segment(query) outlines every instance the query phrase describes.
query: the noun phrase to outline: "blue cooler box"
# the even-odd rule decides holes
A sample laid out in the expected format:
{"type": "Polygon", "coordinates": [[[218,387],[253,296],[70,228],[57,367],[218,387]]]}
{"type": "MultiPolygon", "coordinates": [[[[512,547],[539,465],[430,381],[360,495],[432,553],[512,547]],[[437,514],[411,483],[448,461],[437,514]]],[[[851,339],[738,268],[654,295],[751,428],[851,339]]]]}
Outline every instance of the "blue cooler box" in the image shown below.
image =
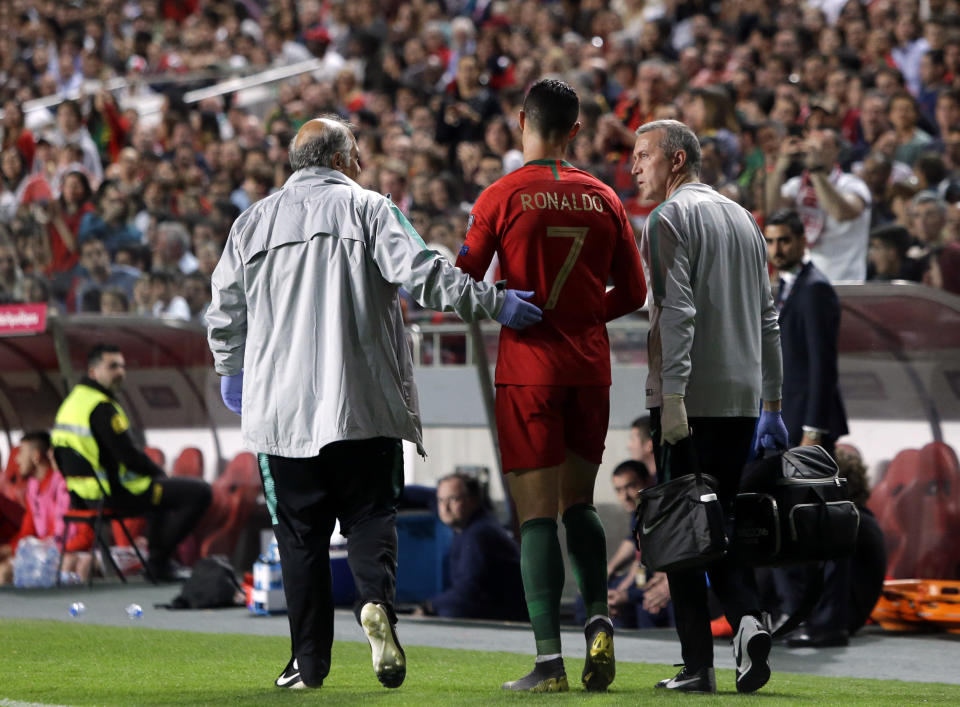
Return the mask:
{"type": "Polygon", "coordinates": [[[448,580],[446,565],[453,534],[452,530],[446,526],[431,511],[400,512],[397,517],[398,549],[398,574],[397,603],[419,603],[443,591],[448,580]]]}
{"type": "MultiPolygon", "coordinates": [[[[420,603],[444,590],[447,579],[446,562],[452,538],[452,531],[430,511],[405,511],[397,515],[398,553],[397,604],[420,603]]],[[[338,605],[351,605],[355,598],[355,586],[347,562],[345,549],[331,548],[331,567],[334,602],[338,605]]]]}

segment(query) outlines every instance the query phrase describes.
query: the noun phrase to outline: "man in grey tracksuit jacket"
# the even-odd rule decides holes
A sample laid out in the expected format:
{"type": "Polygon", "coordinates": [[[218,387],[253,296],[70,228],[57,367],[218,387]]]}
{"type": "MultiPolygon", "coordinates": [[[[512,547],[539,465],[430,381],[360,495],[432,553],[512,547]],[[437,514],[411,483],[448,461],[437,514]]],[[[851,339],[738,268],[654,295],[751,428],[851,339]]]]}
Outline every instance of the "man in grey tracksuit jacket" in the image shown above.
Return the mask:
{"type": "MultiPolygon", "coordinates": [[[[786,447],[787,435],[780,414],[782,370],[778,323],[767,272],[765,243],[756,222],[745,209],[699,181],[701,154],[697,136],[681,122],[664,120],[639,127],[633,169],[642,198],[661,202],[644,225],[641,250],[650,290],[649,370],[646,391],[659,480],[666,481],[693,471],[693,465],[718,480],[717,495],[725,510],[730,511],[755,430],[764,447],[786,447]]],[[[752,572],[725,558],[707,567],[711,583],[736,634],[734,643],[738,692],[752,692],[763,686],[769,677],[770,635],[760,623],[759,600],[752,572]]],[[[667,572],[684,665],[678,676],[661,681],[656,687],[681,691],[716,692],[713,649],[703,568],[667,572]]]]}
{"type": "Polygon", "coordinates": [[[359,151],[350,129],[333,117],[308,121],[292,142],[290,160],[295,171],[282,189],[249,207],[234,223],[221,260],[212,276],[213,297],[206,316],[209,340],[226,405],[240,414],[244,446],[259,452],[260,472],[279,545],[294,656],[275,684],[281,687],[319,687],[329,671],[334,626],[329,565],[329,537],[337,519],[348,542],[348,561],[358,589],[357,616],[372,646],[375,672],[384,686],[397,687],[404,679],[406,662],[393,627],[396,566],[395,502],[403,483],[401,439],[412,441],[423,452],[417,395],[397,290],[401,284],[423,307],[455,312],[467,321],[487,317],[518,328],[539,320],[539,310],[512,291],[475,281],[427,247],[390,199],[358,186],[359,151]]]}

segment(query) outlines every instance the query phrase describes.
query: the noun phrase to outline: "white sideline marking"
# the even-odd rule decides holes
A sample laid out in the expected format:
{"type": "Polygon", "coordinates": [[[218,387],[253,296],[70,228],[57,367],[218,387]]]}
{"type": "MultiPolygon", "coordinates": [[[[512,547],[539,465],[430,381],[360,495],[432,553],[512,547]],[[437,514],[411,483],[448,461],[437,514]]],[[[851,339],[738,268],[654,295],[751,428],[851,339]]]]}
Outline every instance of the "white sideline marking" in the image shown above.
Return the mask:
{"type": "Polygon", "coordinates": [[[52,705],[45,703],[27,702],[2,698],[0,698],[0,707],[69,707],[65,705],[52,705]]]}

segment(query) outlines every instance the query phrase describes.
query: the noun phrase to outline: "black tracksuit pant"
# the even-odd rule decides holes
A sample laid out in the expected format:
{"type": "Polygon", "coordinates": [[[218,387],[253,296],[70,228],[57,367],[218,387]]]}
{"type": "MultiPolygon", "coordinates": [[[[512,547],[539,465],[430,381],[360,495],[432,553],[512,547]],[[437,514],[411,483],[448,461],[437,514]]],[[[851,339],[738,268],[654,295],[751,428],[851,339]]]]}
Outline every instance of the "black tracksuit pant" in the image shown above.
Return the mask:
{"type": "Polygon", "coordinates": [[[302,681],[311,686],[319,686],[330,671],[334,613],[329,556],[330,536],[339,518],[341,534],[347,538],[348,563],[357,588],[356,615],[368,601],[383,604],[392,622],[397,620],[392,606],[395,598],[397,558],[396,503],[404,485],[401,440],[386,438],[336,442],[323,447],[318,456],[305,459],[259,454],[261,476],[278,543],[290,627],[292,655],[297,658],[302,681]]]}
{"type": "MultiPolygon", "coordinates": [[[[700,471],[717,479],[719,485],[717,494],[729,522],[733,502],[739,487],[741,472],[746,462],[757,418],[732,417],[728,418],[690,418],[692,450],[700,471]]],[[[668,578],[684,665],[694,671],[713,665],[713,640],[710,625],[705,572],[702,568],[668,572],[668,578]]],[[[729,622],[736,633],[742,617],[748,613],[760,617],[760,602],[753,570],[736,564],[725,557],[707,568],[711,586],[719,599],[729,622]]],[[[650,409],[652,435],[657,466],[658,481],[662,482],[693,472],[677,462],[666,477],[661,465],[662,456],[659,442],[661,435],[660,408],[650,409]]]]}

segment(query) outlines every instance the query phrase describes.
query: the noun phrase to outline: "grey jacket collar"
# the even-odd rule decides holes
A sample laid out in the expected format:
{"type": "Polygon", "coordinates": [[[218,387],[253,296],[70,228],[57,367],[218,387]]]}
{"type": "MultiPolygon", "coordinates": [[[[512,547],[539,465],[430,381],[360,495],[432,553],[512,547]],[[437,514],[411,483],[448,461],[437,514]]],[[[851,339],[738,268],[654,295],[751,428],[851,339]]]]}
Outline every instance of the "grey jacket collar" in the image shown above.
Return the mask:
{"type": "Polygon", "coordinates": [[[333,183],[357,186],[356,182],[337,170],[324,167],[307,167],[293,173],[288,179],[284,186],[292,186],[307,181],[322,180],[326,183],[333,183]]]}

